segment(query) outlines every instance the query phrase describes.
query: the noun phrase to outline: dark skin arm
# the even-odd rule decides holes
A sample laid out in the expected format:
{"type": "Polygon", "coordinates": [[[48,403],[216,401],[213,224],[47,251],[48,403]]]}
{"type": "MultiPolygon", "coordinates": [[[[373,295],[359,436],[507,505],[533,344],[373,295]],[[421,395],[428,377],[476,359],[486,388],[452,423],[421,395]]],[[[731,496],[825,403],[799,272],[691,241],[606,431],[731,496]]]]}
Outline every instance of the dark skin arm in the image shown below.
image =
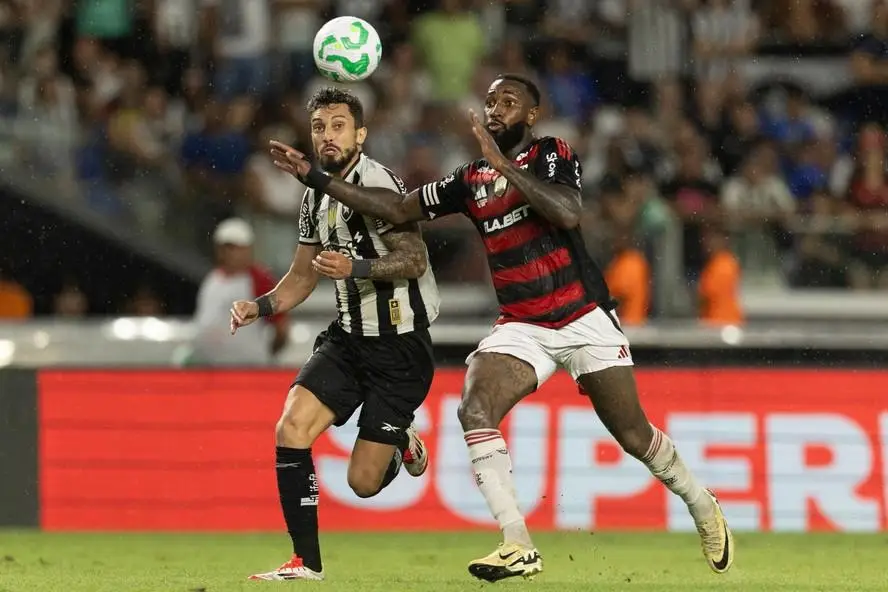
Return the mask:
{"type": "MultiPolygon", "coordinates": [[[[396,228],[380,237],[390,252],[379,258],[370,260],[370,273],[368,279],[380,280],[414,279],[423,275],[427,268],[427,261],[425,247],[416,223],[410,223],[396,228]]],[[[312,263],[314,269],[318,273],[334,279],[344,279],[352,276],[353,261],[339,252],[325,251],[319,254],[312,263]]]]}
{"type": "MultiPolygon", "coordinates": [[[[390,189],[377,187],[362,187],[334,177],[323,192],[344,205],[362,214],[378,218],[397,225],[426,220],[421,208],[419,192],[415,190],[406,195],[390,189]]],[[[271,141],[271,152],[275,166],[299,178],[305,178],[312,166],[304,154],[285,144],[275,141],[271,141]]]]}
{"type": "Polygon", "coordinates": [[[582,215],[582,202],[580,192],[576,189],[563,185],[548,183],[537,178],[532,174],[515,166],[510,159],[504,156],[490,134],[483,126],[476,114],[470,110],[472,130],[479,143],[484,157],[492,167],[502,174],[525,198],[532,208],[556,227],[570,229],[578,226],[582,215]]]}

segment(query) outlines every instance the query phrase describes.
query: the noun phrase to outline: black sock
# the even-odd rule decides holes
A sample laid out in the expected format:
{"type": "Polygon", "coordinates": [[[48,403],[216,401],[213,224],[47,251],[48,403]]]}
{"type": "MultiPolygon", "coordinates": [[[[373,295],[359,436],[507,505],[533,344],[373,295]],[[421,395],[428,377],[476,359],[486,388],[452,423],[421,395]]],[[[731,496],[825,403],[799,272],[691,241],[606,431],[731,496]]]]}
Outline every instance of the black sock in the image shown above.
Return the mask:
{"type": "Polygon", "coordinates": [[[397,475],[402,465],[403,452],[406,450],[409,443],[409,438],[405,436],[402,441],[397,445],[397,449],[394,451],[392,459],[387,469],[380,486],[380,491],[389,485],[397,475]]]}
{"type": "Polygon", "coordinates": [[[294,553],[300,557],[306,567],[315,571],[321,571],[322,567],[318,536],[318,487],[310,449],[298,449],[283,447],[276,447],[276,466],[277,482],[282,509],[289,534],[292,540],[294,553]]]}

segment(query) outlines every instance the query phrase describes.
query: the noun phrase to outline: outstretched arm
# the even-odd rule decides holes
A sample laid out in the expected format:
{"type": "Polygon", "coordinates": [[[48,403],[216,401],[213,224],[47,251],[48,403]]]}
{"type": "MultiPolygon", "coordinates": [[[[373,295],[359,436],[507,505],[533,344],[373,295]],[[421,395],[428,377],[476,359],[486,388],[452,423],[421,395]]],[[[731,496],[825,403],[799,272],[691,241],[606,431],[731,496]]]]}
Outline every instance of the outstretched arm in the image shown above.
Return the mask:
{"type": "Polygon", "coordinates": [[[413,191],[408,194],[384,187],[362,187],[328,175],[313,165],[304,154],[281,142],[271,141],[271,154],[277,167],[302,180],[306,185],[330,196],[346,206],[362,214],[379,218],[395,224],[400,224],[425,220],[426,216],[422,210],[419,199],[419,192],[413,191]]]}
{"type": "Polygon", "coordinates": [[[415,190],[406,195],[397,192],[390,189],[378,187],[364,187],[349,183],[338,178],[332,178],[323,192],[350,208],[362,214],[379,218],[398,225],[427,219],[420,206],[419,193],[415,190]]]}

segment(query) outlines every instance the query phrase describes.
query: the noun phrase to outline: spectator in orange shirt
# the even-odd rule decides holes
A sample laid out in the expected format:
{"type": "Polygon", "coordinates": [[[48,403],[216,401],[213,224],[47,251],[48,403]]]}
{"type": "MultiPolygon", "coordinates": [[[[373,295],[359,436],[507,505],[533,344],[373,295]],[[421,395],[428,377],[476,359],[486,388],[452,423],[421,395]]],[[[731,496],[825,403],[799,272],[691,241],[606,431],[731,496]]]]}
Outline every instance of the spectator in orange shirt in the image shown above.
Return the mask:
{"type": "Polygon", "coordinates": [[[3,270],[0,268],[0,319],[23,319],[31,317],[33,313],[33,302],[31,296],[23,286],[4,274],[3,270]]]}
{"type": "Polygon", "coordinates": [[[729,248],[727,238],[723,229],[709,226],[703,233],[703,248],[707,258],[702,271],[698,289],[699,297],[699,318],[706,323],[720,325],[739,325],[744,321],[740,300],[741,267],[738,260],[729,248]]]}
{"type": "Polygon", "coordinates": [[[643,253],[632,245],[630,232],[621,232],[614,237],[614,256],[605,271],[605,277],[611,295],[619,302],[617,312],[622,325],[640,325],[645,323],[648,317],[651,293],[651,275],[649,265],[643,253]]]}

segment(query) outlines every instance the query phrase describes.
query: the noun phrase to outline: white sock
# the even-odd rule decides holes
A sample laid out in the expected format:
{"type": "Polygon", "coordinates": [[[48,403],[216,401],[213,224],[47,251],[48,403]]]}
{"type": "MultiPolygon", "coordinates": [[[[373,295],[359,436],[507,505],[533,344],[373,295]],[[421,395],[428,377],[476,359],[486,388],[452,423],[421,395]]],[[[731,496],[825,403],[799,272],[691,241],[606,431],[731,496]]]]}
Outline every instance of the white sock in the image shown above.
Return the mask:
{"type": "Polygon", "coordinates": [[[485,498],[489,508],[501,528],[506,543],[515,543],[529,547],[533,547],[524,519],[519,509],[512,477],[512,465],[506,444],[499,430],[493,429],[478,429],[465,432],[464,437],[468,447],[476,482],[485,498]]]}
{"type": "Polygon", "coordinates": [[[714,512],[714,504],[710,496],[706,495],[703,488],[683,462],[670,438],[653,425],[653,437],[647,453],[641,460],[649,469],[654,476],[658,479],[670,490],[682,498],[688,506],[689,511],[696,521],[710,517],[714,512]]]}

